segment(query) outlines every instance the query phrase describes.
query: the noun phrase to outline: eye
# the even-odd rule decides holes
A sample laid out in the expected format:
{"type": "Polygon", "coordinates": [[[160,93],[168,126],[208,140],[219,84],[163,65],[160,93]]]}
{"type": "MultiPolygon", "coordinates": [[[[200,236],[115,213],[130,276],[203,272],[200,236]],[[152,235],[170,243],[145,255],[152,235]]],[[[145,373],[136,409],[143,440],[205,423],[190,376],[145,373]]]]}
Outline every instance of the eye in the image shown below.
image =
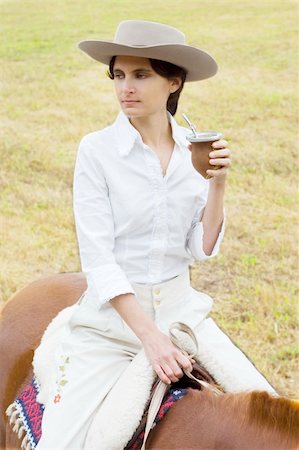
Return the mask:
{"type": "Polygon", "coordinates": [[[146,78],[146,74],[144,73],[137,73],[136,77],[139,78],[143,79],[146,78]]]}
{"type": "Polygon", "coordinates": [[[118,73],[114,74],[116,73],[113,74],[115,79],[122,79],[124,76],[122,74],[118,73]]]}

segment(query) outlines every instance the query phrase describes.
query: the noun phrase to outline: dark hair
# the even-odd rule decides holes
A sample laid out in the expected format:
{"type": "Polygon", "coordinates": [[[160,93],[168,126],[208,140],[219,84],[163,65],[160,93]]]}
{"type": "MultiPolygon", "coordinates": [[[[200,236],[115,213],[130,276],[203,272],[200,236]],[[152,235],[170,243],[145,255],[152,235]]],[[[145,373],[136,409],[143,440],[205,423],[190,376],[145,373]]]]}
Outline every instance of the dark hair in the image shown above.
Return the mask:
{"type": "MultiPolygon", "coordinates": [[[[174,116],[177,110],[178,102],[180,95],[183,89],[184,84],[187,74],[186,70],[171,63],[164,61],[149,58],[150,63],[153,70],[161,76],[165,78],[170,79],[174,77],[180,77],[182,81],[181,86],[175,92],[170,94],[167,103],[167,110],[174,116]]],[[[116,57],[117,56],[113,56],[109,64],[109,71],[107,71],[107,74],[110,79],[114,79],[113,70],[116,57]]]]}

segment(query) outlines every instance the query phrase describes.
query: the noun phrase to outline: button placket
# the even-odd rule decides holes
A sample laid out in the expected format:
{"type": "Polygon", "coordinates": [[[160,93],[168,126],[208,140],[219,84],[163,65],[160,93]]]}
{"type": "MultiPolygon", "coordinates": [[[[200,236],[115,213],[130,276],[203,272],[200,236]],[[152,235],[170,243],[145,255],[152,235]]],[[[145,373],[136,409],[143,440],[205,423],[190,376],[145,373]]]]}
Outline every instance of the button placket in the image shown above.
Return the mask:
{"type": "Polygon", "coordinates": [[[161,302],[161,292],[160,288],[154,288],[153,293],[154,306],[156,307],[160,307],[159,306],[161,302]]]}
{"type": "Polygon", "coordinates": [[[153,230],[151,238],[148,266],[148,272],[149,280],[155,282],[160,276],[163,270],[163,261],[166,249],[167,249],[168,235],[167,212],[167,185],[166,181],[161,174],[161,168],[159,160],[153,151],[149,147],[144,147],[144,154],[149,170],[149,177],[152,185],[154,201],[153,224],[153,230]]]}

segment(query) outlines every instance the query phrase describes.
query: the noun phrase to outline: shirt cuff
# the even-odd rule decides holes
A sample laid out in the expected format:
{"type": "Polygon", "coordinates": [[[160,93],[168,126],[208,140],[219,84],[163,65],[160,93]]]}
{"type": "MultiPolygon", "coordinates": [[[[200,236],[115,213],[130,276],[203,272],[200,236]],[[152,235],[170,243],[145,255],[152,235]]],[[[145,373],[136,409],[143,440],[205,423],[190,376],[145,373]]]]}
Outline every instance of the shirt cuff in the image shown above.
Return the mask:
{"type": "Polygon", "coordinates": [[[221,243],[223,239],[225,229],[226,221],[226,214],[224,209],[224,216],[221,228],[216,242],[212,251],[210,255],[206,255],[203,249],[203,237],[204,233],[202,221],[198,221],[193,227],[188,240],[187,247],[194,259],[198,261],[206,260],[215,256],[218,254],[221,243]]]}
{"type": "Polygon", "coordinates": [[[136,294],[122,269],[118,264],[106,264],[84,272],[86,276],[88,286],[86,294],[89,301],[93,303],[98,309],[105,303],[118,295],[131,293],[132,294],[136,294]]]}

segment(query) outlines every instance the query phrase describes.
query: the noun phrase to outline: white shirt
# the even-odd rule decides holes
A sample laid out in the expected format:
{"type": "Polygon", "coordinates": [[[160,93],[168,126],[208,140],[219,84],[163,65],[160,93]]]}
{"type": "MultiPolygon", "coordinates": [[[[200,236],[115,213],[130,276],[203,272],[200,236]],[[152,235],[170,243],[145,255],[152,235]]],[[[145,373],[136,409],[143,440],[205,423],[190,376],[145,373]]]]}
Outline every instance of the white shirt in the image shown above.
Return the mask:
{"type": "Polygon", "coordinates": [[[175,146],[164,178],[157,154],[143,143],[140,133],[133,127],[125,114],[120,112],[115,122],[102,130],[89,133],[81,139],[77,156],[74,179],[73,202],[76,228],[82,268],[87,278],[88,287],[86,295],[99,306],[118,295],[128,293],[134,293],[131,282],[153,284],[163,282],[180,274],[196,260],[203,260],[216,255],[224,233],[224,222],[212,253],[209,257],[203,252],[203,227],[200,221],[207,199],[209,184],[193,167],[186,137],[191,131],[178,125],[169,112],[168,114],[175,146]]]}

